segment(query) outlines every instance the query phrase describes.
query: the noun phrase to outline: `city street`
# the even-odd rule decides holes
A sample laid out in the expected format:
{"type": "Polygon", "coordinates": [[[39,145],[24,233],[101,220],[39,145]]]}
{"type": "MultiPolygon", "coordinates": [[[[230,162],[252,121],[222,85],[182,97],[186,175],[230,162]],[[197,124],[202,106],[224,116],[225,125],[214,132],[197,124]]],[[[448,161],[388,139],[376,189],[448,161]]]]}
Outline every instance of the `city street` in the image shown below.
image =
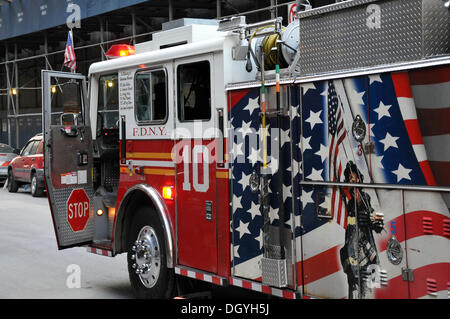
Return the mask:
{"type": "MultiPolygon", "coordinates": [[[[125,253],[112,258],[86,252],[86,248],[79,247],[58,251],[51,217],[47,197],[33,198],[29,189],[20,188],[17,193],[10,193],[0,185],[0,299],[127,299],[134,298],[129,282],[125,253]],[[80,274],[80,281],[79,288],[73,286],[77,284],[75,277],[76,272],[80,274]]],[[[268,296],[248,290],[236,287],[223,288],[219,286],[213,286],[212,295],[213,299],[232,298],[245,298],[258,299],[268,296]]]]}
{"type": "Polygon", "coordinates": [[[125,253],[114,258],[105,257],[85,252],[86,248],[74,248],[58,251],[55,238],[47,197],[33,198],[28,190],[20,188],[18,193],[9,193],[6,189],[0,188],[0,299],[6,298],[71,299],[75,298],[88,299],[103,298],[101,299],[134,298],[129,284],[125,253]],[[77,282],[73,275],[80,273],[80,287],[76,288],[77,282]]]}

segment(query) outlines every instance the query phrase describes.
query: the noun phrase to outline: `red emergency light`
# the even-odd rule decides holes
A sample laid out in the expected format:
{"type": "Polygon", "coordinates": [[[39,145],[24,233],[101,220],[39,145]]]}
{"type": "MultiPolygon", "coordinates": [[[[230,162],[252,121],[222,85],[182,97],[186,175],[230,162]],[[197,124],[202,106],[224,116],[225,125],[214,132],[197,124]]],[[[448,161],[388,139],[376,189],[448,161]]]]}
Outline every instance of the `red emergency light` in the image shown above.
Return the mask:
{"type": "Polygon", "coordinates": [[[136,54],[135,53],[135,49],[133,46],[125,44],[119,44],[117,45],[113,45],[105,54],[107,58],[115,58],[128,56],[136,54]]]}

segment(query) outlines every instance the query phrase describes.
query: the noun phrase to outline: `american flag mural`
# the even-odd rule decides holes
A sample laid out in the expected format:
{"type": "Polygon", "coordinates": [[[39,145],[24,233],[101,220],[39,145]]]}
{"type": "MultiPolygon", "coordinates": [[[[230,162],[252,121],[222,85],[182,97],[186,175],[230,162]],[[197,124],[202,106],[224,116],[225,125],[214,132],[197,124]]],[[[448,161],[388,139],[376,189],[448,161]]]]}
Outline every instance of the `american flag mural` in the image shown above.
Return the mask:
{"type": "MultiPolygon", "coordinates": [[[[230,225],[232,243],[231,250],[232,275],[245,278],[260,281],[262,276],[259,264],[264,251],[263,242],[263,220],[261,214],[259,202],[259,193],[252,192],[249,186],[249,179],[253,172],[261,173],[262,163],[262,141],[259,92],[259,88],[232,92],[230,118],[232,130],[231,138],[232,160],[232,211],[230,225]]],[[[294,86],[286,93],[286,103],[290,103],[291,115],[282,117],[281,136],[281,151],[283,155],[282,160],[281,170],[277,172],[278,162],[277,149],[279,140],[276,118],[271,118],[268,122],[267,132],[268,136],[268,153],[269,167],[274,169],[269,179],[270,205],[269,217],[271,230],[280,226],[279,213],[279,203],[277,193],[280,189],[283,193],[283,206],[285,214],[283,225],[288,238],[287,258],[292,262],[291,240],[294,233],[300,236],[299,209],[299,183],[300,151],[299,144],[300,140],[299,127],[300,127],[298,101],[298,88],[294,86]],[[282,185],[278,185],[279,173],[282,177],[282,185]],[[291,154],[291,135],[293,145],[291,154]]],[[[295,279],[291,267],[288,267],[290,286],[295,279]]],[[[271,236],[271,244],[279,245],[278,236],[271,236]]],[[[274,96],[274,90],[268,88],[268,96],[274,96]]],[[[268,108],[274,108],[269,99],[268,108]]]]}
{"type": "Polygon", "coordinates": [[[74,71],[76,70],[76,57],[74,49],[73,36],[72,31],[69,31],[67,39],[66,47],[64,57],[64,65],[74,71]]]}
{"type": "MultiPolygon", "coordinates": [[[[304,177],[310,181],[342,181],[342,170],[349,161],[357,164],[365,183],[404,185],[435,185],[439,168],[448,165],[449,158],[442,151],[437,162],[433,148],[447,148],[445,141],[450,120],[448,111],[449,103],[441,98],[449,84],[449,67],[445,72],[435,69],[396,73],[379,74],[348,79],[302,84],[302,130],[304,177]],[[352,135],[352,124],[358,115],[364,120],[367,135],[359,144],[352,135]],[[439,119],[434,126],[428,121],[430,116],[424,109],[441,114],[446,120],[439,119]],[[425,96],[436,96],[432,100],[425,96]],[[347,133],[339,132],[339,127],[347,133]],[[434,160],[428,159],[430,153],[434,160]]],[[[371,205],[375,212],[384,214],[384,230],[374,236],[378,252],[380,270],[387,275],[387,280],[382,286],[375,289],[367,297],[390,298],[420,298],[447,294],[450,277],[450,254],[448,248],[448,238],[449,204],[448,195],[436,192],[364,189],[370,195],[371,205]],[[387,243],[394,235],[403,250],[404,255],[401,264],[393,265],[387,256],[387,243]],[[414,266],[415,283],[407,283],[402,278],[401,267],[414,266]],[[429,235],[433,235],[434,246],[424,253],[424,242],[430,240],[429,235]],[[406,249],[406,242],[409,247],[416,245],[423,250],[415,254],[406,249]]],[[[302,188],[303,260],[303,281],[305,292],[313,295],[336,298],[347,298],[347,279],[342,270],[339,252],[344,243],[347,212],[343,204],[349,199],[344,188],[316,186],[302,188]]],[[[448,177],[438,184],[442,186],[449,183],[448,177]]]]}
{"type": "MultiPolygon", "coordinates": [[[[301,84],[289,86],[290,113],[282,119],[281,136],[283,159],[280,171],[274,171],[270,178],[270,229],[274,231],[280,224],[277,191],[283,191],[285,217],[284,228],[288,237],[287,248],[289,287],[294,285],[306,295],[330,298],[349,298],[349,279],[344,271],[340,253],[353,220],[350,214],[351,188],[310,184],[316,182],[344,182],[347,163],[354,163],[360,175],[360,182],[380,184],[424,186],[449,186],[448,169],[450,158],[447,150],[449,135],[450,67],[382,74],[301,84]],[[352,128],[357,117],[361,119],[365,127],[365,134],[360,142],[355,139],[352,128]],[[278,185],[278,174],[282,174],[282,185],[278,185]],[[302,186],[301,179],[311,183],[302,186]]],[[[372,231],[377,256],[373,262],[377,269],[375,279],[378,285],[363,293],[362,298],[448,298],[450,277],[450,252],[447,244],[450,237],[449,194],[444,192],[373,188],[360,189],[370,201],[370,210],[385,218],[380,232],[372,231]],[[388,247],[395,238],[402,255],[394,264],[388,247]],[[411,269],[415,279],[411,282],[404,279],[403,269],[411,269]]],[[[260,173],[262,163],[261,126],[259,88],[231,91],[229,104],[232,133],[230,137],[231,161],[231,205],[230,224],[232,276],[258,281],[262,279],[260,261],[264,251],[261,213],[258,192],[252,192],[249,186],[250,176],[255,172],[260,173]]],[[[277,167],[276,145],[268,142],[269,166],[277,167]]],[[[272,118],[268,125],[269,140],[278,141],[276,119],[272,118]]],[[[279,244],[276,239],[271,238],[272,244],[279,244]]]]}

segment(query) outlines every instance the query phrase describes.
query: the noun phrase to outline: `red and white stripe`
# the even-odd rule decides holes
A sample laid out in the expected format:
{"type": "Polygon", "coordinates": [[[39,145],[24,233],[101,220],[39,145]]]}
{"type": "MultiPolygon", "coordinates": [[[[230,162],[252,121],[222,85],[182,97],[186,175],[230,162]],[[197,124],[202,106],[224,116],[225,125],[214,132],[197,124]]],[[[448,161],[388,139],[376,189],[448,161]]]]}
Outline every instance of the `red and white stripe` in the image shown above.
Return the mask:
{"type": "Polygon", "coordinates": [[[436,181],[439,186],[450,186],[450,148],[447,146],[450,145],[450,65],[411,72],[411,89],[413,94],[422,131],[424,144],[427,151],[428,159],[436,181]]]}
{"type": "Polygon", "coordinates": [[[175,272],[176,274],[204,281],[218,285],[225,286],[227,285],[227,280],[224,278],[216,275],[201,271],[192,269],[187,267],[180,266],[176,266],[175,268],[175,272]]]}
{"type": "Polygon", "coordinates": [[[231,285],[239,287],[248,289],[259,292],[276,296],[281,298],[290,299],[299,299],[300,297],[298,293],[294,291],[281,289],[276,288],[264,285],[258,282],[233,277],[229,280],[231,285]]]}
{"type": "Polygon", "coordinates": [[[408,134],[410,140],[413,147],[414,153],[418,161],[427,183],[426,185],[435,186],[436,182],[428,160],[420,125],[416,110],[415,101],[411,87],[409,73],[407,72],[401,72],[397,73],[393,73],[392,77],[400,109],[408,134]]]}
{"type": "MultiPolygon", "coordinates": [[[[341,148],[343,144],[342,143],[346,137],[346,130],[344,127],[344,120],[342,114],[342,110],[341,103],[339,103],[336,122],[337,122],[337,130],[335,135],[330,137],[331,141],[329,148],[329,180],[335,182],[343,181],[343,169],[339,154],[341,148]]],[[[331,201],[331,215],[333,220],[338,224],[346,228],[347,216],[348,214],[345,203],[342,196],[340,188],[335,186],[332,190],[331,201]]]]}
{"type": "Polygon", "coordinates": [[[91,247],[87,247],[87,250],[88,252],[100,255],[109,257],[113,257],[112,251],[111,250],[107,250],[98,248],[91,247]]]}
{"type": "Polygon", "coordinates": [[[76,70],[76,57],[74,49],[73,36],[72,31],[69,31],[66,47],[64,57],[64,65],[71,69],[72,70],[76,70]]]}

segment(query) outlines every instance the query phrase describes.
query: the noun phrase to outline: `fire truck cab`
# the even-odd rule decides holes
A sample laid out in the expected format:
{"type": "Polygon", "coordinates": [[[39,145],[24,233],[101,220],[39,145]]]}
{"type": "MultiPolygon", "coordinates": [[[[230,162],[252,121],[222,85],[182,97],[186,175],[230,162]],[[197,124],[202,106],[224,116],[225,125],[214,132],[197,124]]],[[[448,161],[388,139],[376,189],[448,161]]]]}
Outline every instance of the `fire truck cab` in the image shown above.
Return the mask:
{"type": "Polygon", "coordinates": [[[248,25],[243,16],[222,20],[181,19],[163,24],[163,31],[153,34],[152,40],[135,46],[114,46],[107,54],[109,60],[92,64],[87,78],[79,74],[42,70],[45,180],[59,249],[85,245],[90,252],[112,257],[126,252],[130,281],[138,298],[168,298],[174,295],[178,278],[189,277],[220,285],[235,285],[286,298],[313,297],[336,298],[392,298],[447,297],[449,274],[449,179],[446,160],[432,160],[437,148],[447,141],[448,111],[448,86],[450,82],[449,11],[441,0],[387,1],[359,0],[313,9],[298,1],[297,21],[284,26],[281,18],[248,25]],[[447,116],[430,130],[431,108],[447,116]],[[431,11],[438,22],[431,30],[427,17],[431,11]],[[60,113],[77,119],[63,124],[60,113]],[[423,104],[430,93],[437,97],[423,104]],[[393,11],[401,15],[400,27],[393,11]],[[424,19],[410,20],[410,14],[424,19]]]}

